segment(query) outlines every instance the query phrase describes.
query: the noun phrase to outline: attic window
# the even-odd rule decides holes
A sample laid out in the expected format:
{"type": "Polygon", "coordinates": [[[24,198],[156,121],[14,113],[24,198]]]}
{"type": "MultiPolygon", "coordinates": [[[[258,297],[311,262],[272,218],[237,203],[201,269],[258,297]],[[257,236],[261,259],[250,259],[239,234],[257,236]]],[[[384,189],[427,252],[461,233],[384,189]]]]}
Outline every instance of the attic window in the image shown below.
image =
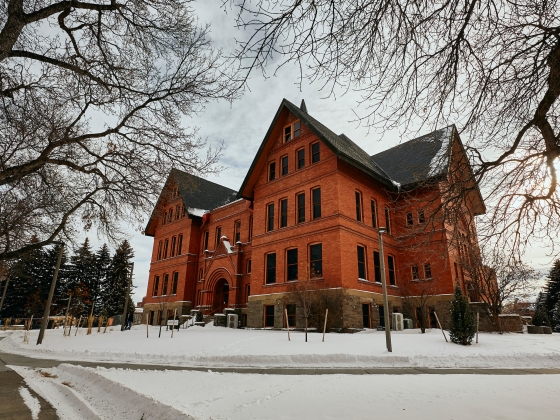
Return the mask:
{"type": "Polygon", "coordinates": [[[284,141],[287,142],[291,140],[299,137],[301,133],[301,126],[300,121],[298,121],[284,128],[284,141]]]}

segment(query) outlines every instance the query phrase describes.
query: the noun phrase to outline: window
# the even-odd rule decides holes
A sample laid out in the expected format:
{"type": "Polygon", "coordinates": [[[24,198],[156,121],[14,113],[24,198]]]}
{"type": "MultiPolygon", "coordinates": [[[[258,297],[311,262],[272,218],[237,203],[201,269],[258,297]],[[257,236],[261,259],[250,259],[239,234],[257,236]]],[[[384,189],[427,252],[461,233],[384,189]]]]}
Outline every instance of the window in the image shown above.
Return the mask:
{"type": "Polygon", "coordinates": [[[216,234],[215,249],[217,249],[219,245],[222,234],[221,227],[217,227],[216,230],[216,234]]]}
{"type": "Polygon", "coordinates": [[[167,238],[164,242],[164,257],[162,258],[166,259],[168,255],[168,251],[169,241],[167,238]]]}
{"type": "Polygon", "coordinates": [[[202,290],[198,290],[197,297],[197,302],[199,306],[202,305],[202,290]]]}
{"type": "Polygon", "coordinates": [[[180,218],[180,214],[181,214],[180,210],[181,206],[179,205],[177,205],[175,211],[175,218],[178,219],[180,218]]]}
{"type": "Polygon", "coordinates": [[[372,227],[377,228],[378,225],[377,220],[377,207],[376,202],[375,200],[371,200],[371,204],[372,222],[372,227]]]}
{"type": "Polygon", "coordinates": [[[391,227],[390,212],[388,208],[385,208],[385,221],[387,234],[391,234],[391,227]]]}
{"type": "Polygon", "coordinates": [[[199,280],[202,280],[203,278],[203,268],[200,268],[199,271],[199,280]]]}
{"type": "Polygon", "coordinates": [[[269,284],[276,283],[276,254],[274,253],[269,253],[271,254],[266,254],[266,284],[269,284]]]}
{"type": "Polygon", "coordinates": [[[170,209],[168,213],[168,222],[171,222],[173,217],[173,209],[170,209]]]}
{"type": "Polygon", "coordinates": [[[175,256],[176,240],[177,240],[175,235],[174,237],[173,235],[171,243],[171,252],[170,256],[173,257],[175,256]]]}
{"type": "Polygon", "coordinates": [[[287,223],[288,217],[288,199],[284,199],[280,201],[280,227],[285,227],[289,224],[287,223]]]}
{"type": "Polygon", "coordinates": [[[162,296],[163,296],[167,295],[167,291],[169,276],[168,274],[164,274],[163,279],[163,285],[162,296]]]}
{"type": "Polygon", "coordinates": [[[173,274],[172,287],[172,295],[176,295],[177,294],[178,280],[178,272],[174,272],[173,274]]]}
{"type": "Polygon", "coordinates": [[[424,210],[419,210],[418,213],[418,222],[420,223],[424,223],[425,221],[424,210]]]}
{"type": "Polygon", "coordinates": [[[394,257],[389,255],[388,258],[388,264],[389,284],[391,285],[396,285],[395,268],[395,262],[394,257]]]}
{"type": "Polygon", "coordinates": [[[253,228],[253,216],[250,216],[249,221],[249,225],[248,240],[250,241],[252,240],[253,228]]]}
{"type": "Polygon", "coordinates": [[[412,226],[413,224],[413,217],[412,213],[407,213],[406,218],[406,222],[407,226],[412,226]]]}
{"type": "Polygon", "coordinates": [[[181,255],[182,253],[182,246],[183,236],[181,233],[178,237],[177,250],[177,255],[181,255]]]}
{"type": "Polygon", "coordinates": [[[274,230],[274,204],[272,203],[267,205],[267,231],[271,231],[274,230]]]}
{"type": "Polygon", "coordinates": [[[159,284],[160,278],[159,276],[155,276],[154,281],[153,291],[152,296],[158,296],[159,284]]]}
{"type": "Polygon", "coordinates": [[[165,225],[167,220],[167,212],[165,212],[163,217],[162,224],[165,225]]]}
{"type": "Polygon", "coordinates": [[[381,283],[381,274],[380,259],[380,255],[378,251],[374,251],[373,253],[374,259],[374,272],[375,282],[381,283]]]}
{"type": "Polygon", "coordinates": [[[297,222],[300,223],[305,222],[305,193],[299,193],[301,194],[297,194],[297,222]]]}
{"type": "Polygon", "coordinates": [[[431,267],[429,263],[425,263],[427,264],[424,264],[424,270],[425,278],[428,279],[432,278],[431,267]]]}
{"type": "Polygon", "coordinates": [[[313,219],[315,219],[321,217],[321,192],[320,188],[317,188],[312,190],[312,213],[313,219]]]}
{"type": "Polygon", "coordinates": [[[358,245],[357,247],[358,269],[358,277],[361,279],[366,279],[366,271],[365,252],[365,248],[362,246],[358,245]]]}
{"type": "Polygon", "coordinates": [[[241,242],[240,239],[241,221],[239,220],[235,222],[234,229],[235,230],[234,235],[234,243],[241,242]]]}
{"type": "Polygon", "coordinates": [[[161,241],[159,241],[157,256],[157,260],[161,260],[162,258],[162,252],[163,242],[161,241]]]}
{"type": "Polygon", "coordinates": [[[419,271],[417,266],[413,266],[411,267],[412,271],[412,279],[414,280],[418,280],[419,278],[419,271]]]}
{"type": "Polygon", "coordinates": [[[207,250],[208,249],[209,237],[209,231],[205,231],[204,233],[204,237],[203,242],[204,242],[203,246],[203,250],[207,250]]]}
{"type": "Polygon", "coordinates": [[[285,156],[281,158],[281,175],[284,176],[288,174],[288,156],[285,156]]]}
{"type": "Polygon", "coordinates": [[[246,297],[245,302],[248,303],[248,301],[250,294],[250,284],[247,284],[246,287],[246,291],[245,295],[246,297]]]}
{"type": "Polygon", "coordinates": [[[268,305],[264,307],[265,313],[265,327],[274,327],[274,306],[272,305],[268,305]]]}
{"type": "Polygon", "coordinates": [[[269,181],[273,181],[275,178],[275,162],[273,162],[269,164],[269,181]]]}
{"type": "Polygon", "coordinates": [[[287,250],[287,281],[293,281],[298,279],[298,248],[292,249],[287,250]]]}
{"type": "Polygon", "coordinates": [[[356,219],[356,220],[360,222],[362,221],[362,206],[361,201],[362,203],[361,193],[357,191],[355,193],[356,219]]]}
{"type": "Polygon", "coordinates": [[[246,262],[246,273],[249,274],[251,273],[251,259],[248,259],[246,262]]]}
{"type": "Polygon", "coordinates": [[[287,305],[286,306],[286,310],[288,319],[287,319],[289,327],[291,328],[295,328],[296,324],[296,305],[294,304],[289,304],[287,305]]]}
{"type": "Polygon", "coordinates": [[[297,169],[301,169],[304,168],[305,164],[305,149],[301,149],[296,152],[297,154],[297,169]]]}
{"type": "Polygon", "coordinates": [[[311,147],[311,163],[315,163],[320,161],[320,143],[313,143],[311,147]]]}
{"type": "Polygon", "coordinates": [[[291,140],[299,137],[301,133],[301,125],[300,121],[298,121],[293,124],[284,128],[284,141],[287,142],[291,140]]]}
{"type": "Polygon", "coordinates": [[[323,276],[322,269],[322,244],[314,244],[309,247],[310,259],[310,278],[319,278],[323,276]]]}

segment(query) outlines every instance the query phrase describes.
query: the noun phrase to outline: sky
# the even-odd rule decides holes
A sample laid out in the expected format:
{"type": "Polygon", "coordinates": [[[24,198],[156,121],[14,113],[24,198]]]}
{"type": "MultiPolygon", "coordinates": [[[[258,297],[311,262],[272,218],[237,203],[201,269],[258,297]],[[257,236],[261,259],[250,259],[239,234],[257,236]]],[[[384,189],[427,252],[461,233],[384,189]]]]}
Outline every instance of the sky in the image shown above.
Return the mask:
{"type": "MultiPolygon", "coordinates": [[[[208,176],[207,179],[237,191],[243,180],[261,142],[283,98],[287,99],[297,105],[304,99],[309,113],[336,133],[345,134],[371,155],[427,132],[403,134],[396,130],[383,133],[371,130],[356,121],[356,115],[365,115],[365,107],[359,105],[359,93],[336,91],[334,96],[321,91],[320,83],[298,85],[298,69],[293,66],[286,66],[275,72],[278,63],[273,63],[267,70],[267,78],[259,72],[254,73],[249,81],[248,89],[240,99],[231,104],[224,102],[210,103],[202,113],[183,123],[199,127],[199,133],[213,148],[223,143],[225,149],[219,164],[225,168],[219,174],[208,176]]],[[[247,36],[242,30],[235,28],[235,21],[231,9],[227,13],[220,7],[221,1],[206,1],[196,1],[195,7],[201,23],[211,23],[210,36],[215,47],[222,48],[226,53],[234,51],[236,40],[247,36]]],[[[136,287],[133,298],[136,302],[141,301],[146,292],[153,241],[152,237],[143,236],[140,232],[129,229],[130,235],[129,239],[135,251],[134,283],[136,287]]],[[[526,255],[526,262],[535,268],[546,272],[550,266],[550,257],[546,255],[546,250],[536,244],[526,255]]],[[[94,238],[89,238],[95,246],[100,242],[94,238]]]]}

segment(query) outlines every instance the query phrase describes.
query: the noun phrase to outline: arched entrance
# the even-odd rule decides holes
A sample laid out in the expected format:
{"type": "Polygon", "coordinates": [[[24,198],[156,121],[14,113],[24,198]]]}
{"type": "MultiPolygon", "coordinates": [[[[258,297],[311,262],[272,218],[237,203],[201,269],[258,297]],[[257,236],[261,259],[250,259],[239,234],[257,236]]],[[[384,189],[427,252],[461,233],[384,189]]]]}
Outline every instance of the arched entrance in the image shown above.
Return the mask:
{"type": "Polygon", "coordinates": [[[224,308],[228,307],[229,301],[229,285],[226,279],[220,278],[216,283],[214,290],[214,295],[212,313],[218,313],[223,312],[224,308]]]}

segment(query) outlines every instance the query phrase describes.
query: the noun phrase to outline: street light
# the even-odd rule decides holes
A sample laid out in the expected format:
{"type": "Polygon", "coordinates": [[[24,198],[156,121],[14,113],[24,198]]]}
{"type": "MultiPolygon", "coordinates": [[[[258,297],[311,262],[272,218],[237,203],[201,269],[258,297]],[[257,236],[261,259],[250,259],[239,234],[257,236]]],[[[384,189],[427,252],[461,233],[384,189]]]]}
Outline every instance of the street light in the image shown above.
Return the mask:
{"type": "Polygon", "coordinates": [[[388,303],[387,291],[386,282],[386,275],[385,271],[384,258],[383,244],[382,235],[387,231],[385,227],[380,227],[378,231],[380,259],[380,266],[382,286],[383,299],[384,311],[384,317],[386,341],[387,350],[392,353],[392,348],[390,330],[389,310],[388,303]]]}

